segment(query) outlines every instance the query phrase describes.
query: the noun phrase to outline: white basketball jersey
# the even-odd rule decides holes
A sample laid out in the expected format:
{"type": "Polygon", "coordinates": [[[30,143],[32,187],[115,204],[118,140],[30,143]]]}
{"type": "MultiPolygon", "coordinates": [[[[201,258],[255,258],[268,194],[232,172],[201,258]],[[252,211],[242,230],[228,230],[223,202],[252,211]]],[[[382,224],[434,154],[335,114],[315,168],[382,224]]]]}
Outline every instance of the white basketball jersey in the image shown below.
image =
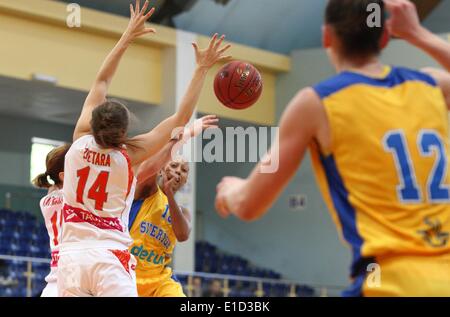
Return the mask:
{"type": "Polygon", "coordinates": [[[56,270],[58,262],[58,253],[59,245],[61,242],[62,213],[63,207],[63,190],[54,190],[40,200],[40,206],[41,210],[49,236],[51,253],[51,271],[49,275],[44,279],[48,282],[56,281],[56,270]]]}
{"type": "Polygon", "coordinates": [[[62,243],[61,249],[103,247],[116,249],[120,248],[127,249],[132,241],[128,231],[128,221],[129,213],[134,196],[136,182],[126,150],[101,149],[92,135],[86,135],[74,142],[66,155],[65,161],[64,182],[63,192],[64,196],[62,243]]]}

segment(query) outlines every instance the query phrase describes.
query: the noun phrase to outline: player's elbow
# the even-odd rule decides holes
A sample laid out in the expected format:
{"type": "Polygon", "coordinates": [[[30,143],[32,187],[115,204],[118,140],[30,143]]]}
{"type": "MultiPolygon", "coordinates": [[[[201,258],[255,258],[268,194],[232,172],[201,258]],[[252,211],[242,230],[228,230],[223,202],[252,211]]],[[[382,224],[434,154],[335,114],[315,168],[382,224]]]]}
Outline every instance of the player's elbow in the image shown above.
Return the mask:
{"type": "Polygon", "coordinates": [[[182,235],[177,238],[178,242],[184,242],[188,240],[189,239],[189,235],[182,235]]]}
{"type": "Polygon", "coordinates": [[[184,242],[188,240],[190,235],[190,230],[188,231],[182,232],[176,235],[177,241],[180,242],[184,242]]]}
{"type": "Polygon", "coordinates": [[[184,242],[188,240],[190,236],[191,231],[191,227],[189,226],[190,227],[180,230],[174,231],[176,238],[178,242],[184,242]]]}

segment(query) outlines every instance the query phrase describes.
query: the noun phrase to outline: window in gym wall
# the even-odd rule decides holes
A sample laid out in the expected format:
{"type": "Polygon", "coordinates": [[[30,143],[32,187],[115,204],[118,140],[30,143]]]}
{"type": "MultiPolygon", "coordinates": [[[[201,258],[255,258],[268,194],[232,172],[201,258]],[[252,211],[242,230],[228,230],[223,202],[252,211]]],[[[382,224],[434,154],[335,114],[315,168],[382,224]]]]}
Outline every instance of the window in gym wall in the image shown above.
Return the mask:
{"type": "Polygon", "coordinates": [[[45,163],[47,154],[53,149],[59,146],[64,144],[64,142],[55,140],[33,137],[32,140],[31,154],[30,165],[30,182],[38,175],[46,171],[46,165],[45,163]]]}

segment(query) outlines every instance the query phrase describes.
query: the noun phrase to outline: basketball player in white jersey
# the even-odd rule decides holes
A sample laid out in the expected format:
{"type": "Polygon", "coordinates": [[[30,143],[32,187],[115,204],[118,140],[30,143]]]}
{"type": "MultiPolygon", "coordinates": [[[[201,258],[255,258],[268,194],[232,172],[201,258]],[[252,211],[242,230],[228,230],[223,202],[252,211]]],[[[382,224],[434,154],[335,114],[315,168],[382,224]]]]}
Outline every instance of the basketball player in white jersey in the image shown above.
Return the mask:
{"type": "Polygon", "coordinates": [[[217,61],[228,59],[224,54],[230,45],[220,48],[224,37],[218,39],[216,33],[206,50],[201,50],[194,44],[197,66],[187,92],[180,105],[179,110],[148,133],[131,138],[127,137],[129,113],[126,107],[119,102],[106,99],[107,91],[121,58],[132,41],[143,34],[155,33],[154,29],[144,27],[154,10],[147,12],[148,0],[141,9],[139,0],[131,7],[131,18],[127,29],[102,66],[87,98],[74,132],[74,142],[66,156],[64,180],[64,197],[62,243],[60,250],[58,277],[58,296],[137,296],[134,268],[136,261],[127,250],[132,241],[128,231],[128,218],[136,184],[135,173],[139,165],[162,149],[169,141],[176,128],[183,127],[188,123],[197,102],[208,71],[217,61]]]}
{"type": "Polygon", "coordinates": [[[69,143],[56,148],[49,152],[46,158],[46,172],[39,175],[32,182],[37,188],[47,188],[49,193],[40,200],[40,207],[49,236],[51,256],[50,272],[44,280],[48,283],[42,292],[41,297],[58,297],[57,286],[57,272],[58,258],[61,228],[63,201],[63,192],[64,162],[65,156],[70,147],[69,143]],[[53,185],[49,182],[49,178],[53,181],[53,185]]]}

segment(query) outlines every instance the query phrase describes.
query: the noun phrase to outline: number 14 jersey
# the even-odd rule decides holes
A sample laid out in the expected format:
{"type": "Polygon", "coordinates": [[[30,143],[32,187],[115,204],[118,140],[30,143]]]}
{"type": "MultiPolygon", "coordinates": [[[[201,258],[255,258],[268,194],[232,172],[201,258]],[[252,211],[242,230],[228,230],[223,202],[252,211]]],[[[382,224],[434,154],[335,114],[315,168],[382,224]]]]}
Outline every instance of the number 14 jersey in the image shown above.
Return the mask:
{"type": "Polygon", "coordinates": [[[136,182],[126,149],[104,149],[99,146],[92,135],[86,135],[75,141],[67,153],[65,158],[63,224],[61,249],[78,248],[93,248],[97,247],[119,249],[127,249],[132,242],[128,230],[128,221],[130,208],[133,200],[136,182]]]}

